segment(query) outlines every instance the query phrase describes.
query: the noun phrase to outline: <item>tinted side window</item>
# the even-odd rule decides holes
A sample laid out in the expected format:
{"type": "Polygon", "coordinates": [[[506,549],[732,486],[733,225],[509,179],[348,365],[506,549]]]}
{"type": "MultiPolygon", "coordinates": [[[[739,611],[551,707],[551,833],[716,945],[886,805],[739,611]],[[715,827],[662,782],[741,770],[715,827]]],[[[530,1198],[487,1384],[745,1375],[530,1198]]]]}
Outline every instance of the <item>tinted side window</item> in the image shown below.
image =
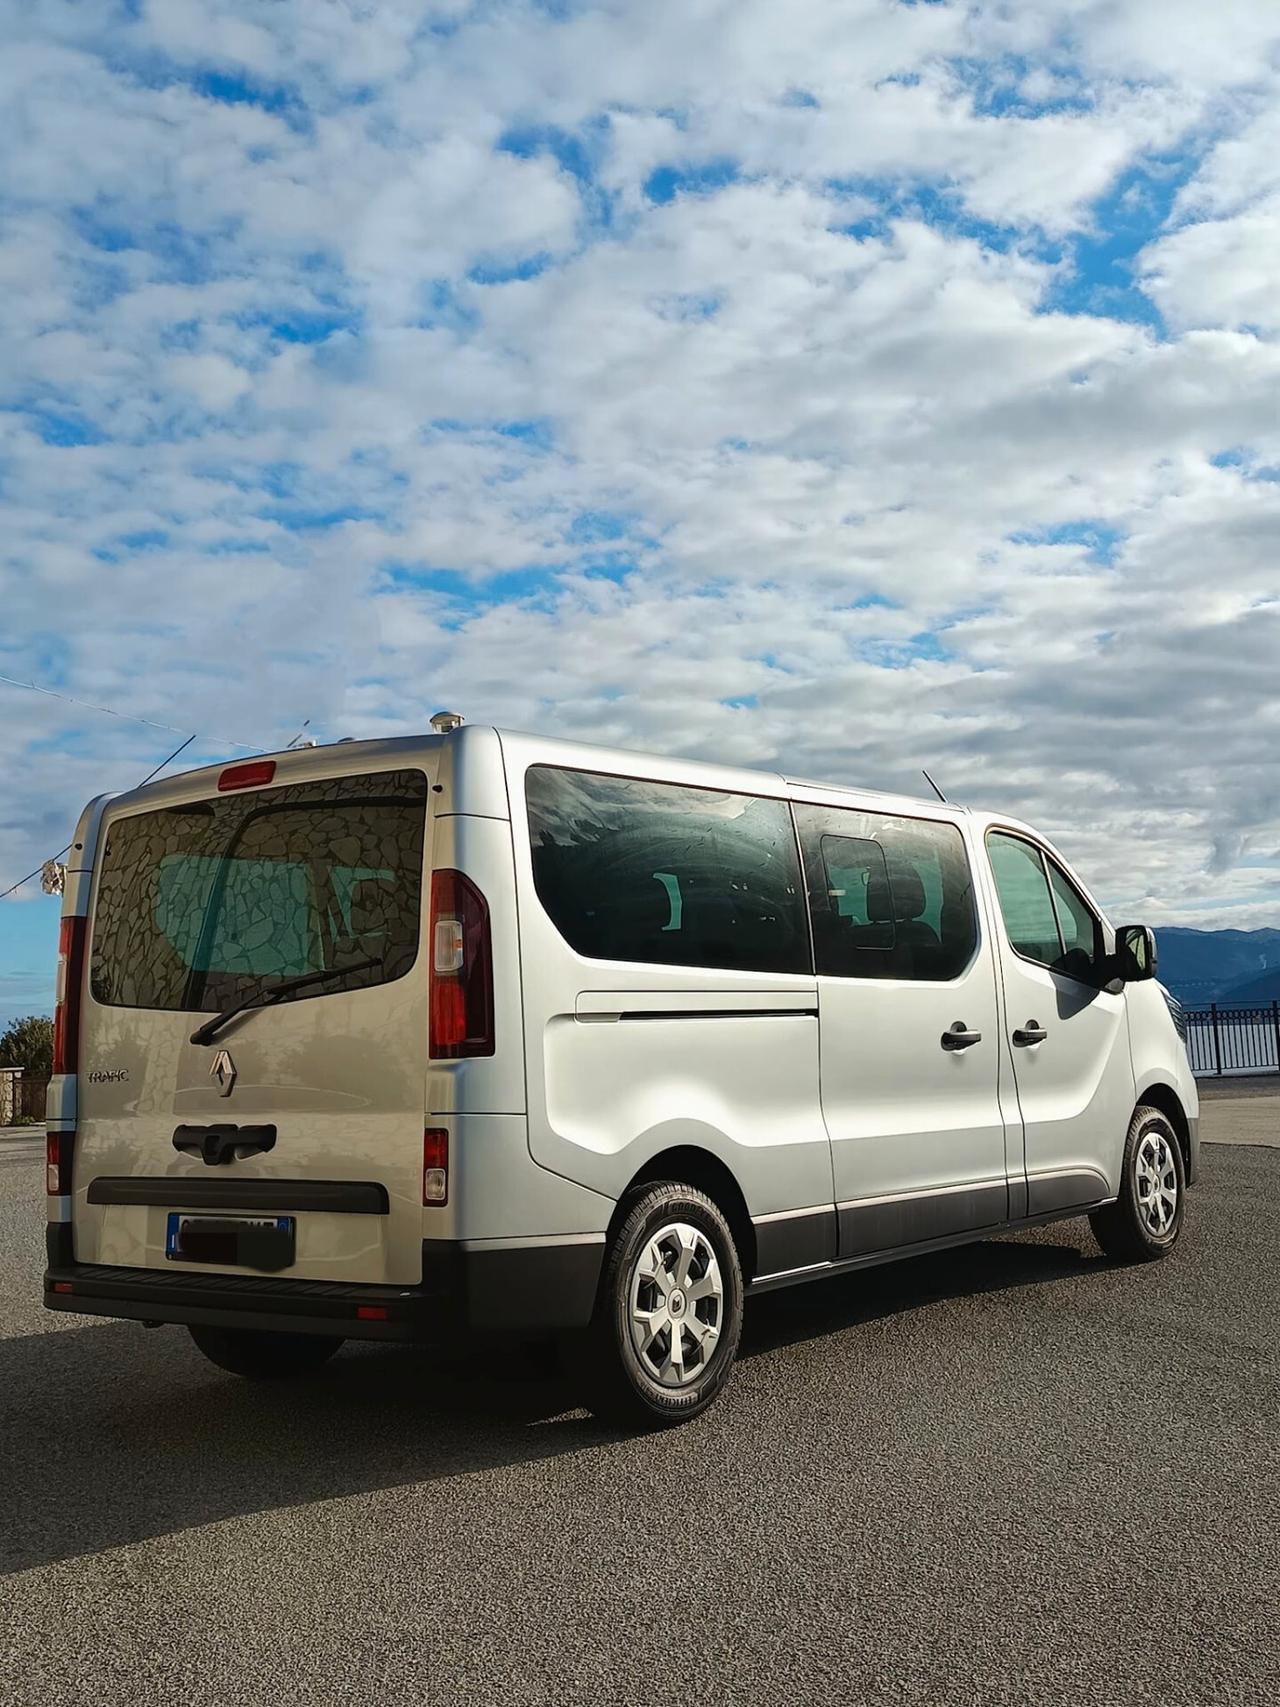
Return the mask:
{"type": "Polygon", "coordinates": [[[953,824],[799,804],[796,808],[812,915],[817,971],[832,976],[949,981],[965,970],[978,945],[971,870],[960,830],[953,824]]]}
{"type": "Polygon", "coordinates": [[[883,848],[878,842],[824,834],[819,838],[827,901],[826,918],[865,948],[888,950],[894,947],[895,935],[890,909],[883,903],[888,891],[888,871],[883,848]]]}
{"type": "Polygon", "coordinates": [[[1092,979],[1104,947],[1099,921],[1086,901],[1053,860],[1042,854],[1040,849],[1014,836],[992,831],[986,840],[1006,929],[1012,946],[1027,958],[1083,981],[1092,979]]]}
{"type": "Polygon", "coordinates": [[[540,901],[563,936],[577,952],[594,958],[768,972],[809,971],[810,959],[795,838],[786,802],[702,789],[539,766],[527,772],[526,789],[535,885],[540,901]]]}
{"type": "Polygon", "coordinates": [[[1086,980],[1101,957],[1103,949],[1099,922],[1084,898],[1052,859],[1046,858],[1050,884],[1056,908],[1063,950],[1059,968],[1086,980]]]}
{"type": "Polygon", "coordinates": [[[1043,862],[1037,849],[1020,838],[992,832],[986,840],[1007,935],[1014,949],[1027,958],[1048,966],[1057,961],[1062,952],[1056,915],[1043,862]]]}
{"type": "Polygon", "coordinates": [[[1097,922],[1092,909],[1065,871],[1059,871],[1052,859],[1045,861],[1050,869],[1050,884],[1058,913],[1058,929],[1062,930],[1063,953],[1071,954],[1080,951],[1092,959],[1097,953],[1097,922]]]}

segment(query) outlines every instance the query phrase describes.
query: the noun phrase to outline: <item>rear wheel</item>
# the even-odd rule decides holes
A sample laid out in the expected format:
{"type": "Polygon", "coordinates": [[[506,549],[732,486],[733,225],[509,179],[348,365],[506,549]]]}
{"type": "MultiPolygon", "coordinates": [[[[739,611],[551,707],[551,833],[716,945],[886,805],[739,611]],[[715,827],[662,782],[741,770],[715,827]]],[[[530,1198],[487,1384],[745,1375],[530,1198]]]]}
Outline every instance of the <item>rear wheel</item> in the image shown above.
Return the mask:
{"type": "Polygon", "coordinates": [[[251,1379],[280,1379],[307,1374],[317,1369],[337,1351],[343,1342],[340,1337],[190,1325],[189,1331],[194,1344],[214,1364],[232,1373],[251,1379]]]}
{"type": "Polygon", "coordinates": [[[1150,1106],[1138,1106],[1131,1122],[1124,1153],[1120,1193],[1116,1202],[1091,1214],[1089,1223],[1105,1253],[1123,1261],[1152,1261],[1167,1255],[1177,1241],[1183,1223],[1186,1183],[1184,1162],[1178,1139],[1165,1115],[1150,1106]]]}
{"type": "Polygon", "coordinates": [[[742,1321],[743,1282],[739,1260],[730,1229],[719,1207],[700,1190],[674,1181],[646,1187],[630,1208],[608,1251],[586,1349],[584,1384],[589,1407],[601,1418],[629,1426],[658,1427],[687,1421],[709,1407],[722,1390],[736,1356],[742,1321]]]}

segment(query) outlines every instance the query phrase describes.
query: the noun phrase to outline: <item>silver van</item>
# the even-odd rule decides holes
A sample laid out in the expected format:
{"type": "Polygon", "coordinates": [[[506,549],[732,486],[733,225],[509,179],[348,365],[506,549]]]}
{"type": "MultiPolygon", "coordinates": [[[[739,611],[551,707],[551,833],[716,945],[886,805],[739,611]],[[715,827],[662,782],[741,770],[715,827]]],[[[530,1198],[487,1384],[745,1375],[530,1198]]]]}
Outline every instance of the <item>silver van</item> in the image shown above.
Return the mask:
{"type": "Polygon", "coordinates": [[[1064,859],[1034,830],[998,814],[463,725],[446,715],[433,735],[292,751],[178,776],[88,805],[77,828],[66,881],[49,1126],[47,1303],[51,1308],[183,1325],[214,1363],[247,1376],[311,1371],[348,1338],[436,1342],[497,1332],[562,1342],[565,1367],[597,1413],[648,1423],[677,1423],[712,1403],[734,1363],[746,1296],[1058,1218],[1088,1214],[1103,1249],[1123,1260],[1163,1257],[1177,1241],[1198,1159],[1197,1094],[1146,926],[1114,928],[1064,859]]]}

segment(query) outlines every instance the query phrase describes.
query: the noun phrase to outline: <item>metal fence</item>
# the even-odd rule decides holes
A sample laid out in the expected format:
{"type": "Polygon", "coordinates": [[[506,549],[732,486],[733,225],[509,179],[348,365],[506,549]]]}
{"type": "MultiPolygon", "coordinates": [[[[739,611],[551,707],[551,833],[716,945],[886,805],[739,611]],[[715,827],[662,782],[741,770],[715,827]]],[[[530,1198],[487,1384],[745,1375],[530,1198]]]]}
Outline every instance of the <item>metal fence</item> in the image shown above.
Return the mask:
{"type": "Polygon", "coordinates": [[[1251,1073],[1280,1072],[1280,1001],[1267,1004],[1217,1004],[1184,1010],[1187,1027],[1187,1048],[1193,1071],[1196,1075],[1217,1076],[1251,1073]]]}

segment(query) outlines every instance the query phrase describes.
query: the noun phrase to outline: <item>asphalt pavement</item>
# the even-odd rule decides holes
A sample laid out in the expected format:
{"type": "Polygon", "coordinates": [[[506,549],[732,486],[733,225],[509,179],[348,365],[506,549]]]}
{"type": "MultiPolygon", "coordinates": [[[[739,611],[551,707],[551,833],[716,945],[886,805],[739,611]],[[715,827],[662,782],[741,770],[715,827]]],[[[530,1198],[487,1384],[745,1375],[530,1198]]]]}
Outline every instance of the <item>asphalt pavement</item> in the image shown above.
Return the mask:
{"type": "Polygon", "coordinates": [[[302,1384],[256,1389],[205,1364],[183,1332],[44,1313],[38,1302],[41,1250],[40,1147],[24,1140],[0,1146],[0,1567],[0,1697],[8,1706],[263,1703],[765,1703],[1258,1707],[1280,1700],[1280,1154],[1269,1148],[1210,1147],[1179,1251],[1154,1267],[1117,1268],[1099,1254],[1082,1220],[771,1297],[751,1306],[742,1361],[720,1406],[689,1427],[653,1437],[609,1435],[573,1406],[572,1388],[511,1353],[443,1367],[413,1350],[347,1347],[322,1375],[302,1384]]]}
{"type": "Polygon", "coordinates": [[[1273,1074],[1271,1081],[1271,1094],[1252,1093],[1235,1100],[1221,1096],[1205,1096],[1201,1103],[1200,1132],[1204,1143],[1231,1142],[1237,1144],[1256,1144],[1280,1147],[1280,1094],[1275,1093],[1276,1079],[1273,1074]]]}

